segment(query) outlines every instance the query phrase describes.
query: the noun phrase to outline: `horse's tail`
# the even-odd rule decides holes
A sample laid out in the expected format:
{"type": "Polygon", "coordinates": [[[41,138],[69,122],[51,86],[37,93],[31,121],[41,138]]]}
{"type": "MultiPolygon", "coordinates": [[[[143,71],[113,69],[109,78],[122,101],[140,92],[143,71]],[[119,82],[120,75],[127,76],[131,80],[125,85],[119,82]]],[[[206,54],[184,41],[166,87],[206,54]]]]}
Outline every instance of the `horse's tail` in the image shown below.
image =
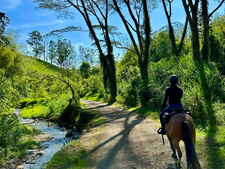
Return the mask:
{"type": "Polygon", "coordinates": [[[183,135],[183,139],[185,146],[186,151],[187,167],[189,169],[191,165],[193,169],[201,169],[200,163],[199,163],[195,149],[195,148],[190,135],[190,130],[188,121],[183,121],[182,124],[181,128],[182,130],[183,135]]]}

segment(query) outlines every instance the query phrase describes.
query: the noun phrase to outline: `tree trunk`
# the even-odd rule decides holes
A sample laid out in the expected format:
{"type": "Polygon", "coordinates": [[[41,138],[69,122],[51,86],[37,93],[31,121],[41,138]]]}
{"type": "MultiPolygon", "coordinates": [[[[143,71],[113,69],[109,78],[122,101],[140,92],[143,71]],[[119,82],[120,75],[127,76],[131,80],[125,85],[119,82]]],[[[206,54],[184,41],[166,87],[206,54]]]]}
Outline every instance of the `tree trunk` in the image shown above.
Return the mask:
{"type": "Polygon", "coordinates": [[[148,103],[150,98],[150,94],[148,85],[149,81],[148,70],[148,65],[143,63],[141,65],[139,62],[139,66],[141,73],[142,83],[141,94],[140,92],[141,98],[141,103],[142,107],[148,106],[148,103]]]}
{"type": "Polygon", "coordinates": [[[116,101],[117,91],[116,75],[116,69],[113,55],[112,54],[108,54],[107,58],[109,59],[109,63],[108,63],[110,70],[109,74],[110,88],[110,92],[111,96],[110,101],[112,103],[116,101]]]}
{"type": "Polygon", "coordinates": [[[203,37],[204,37],[203,41],[202,56],[203,61],[207,63],[209,60],[209,24],[208,9],[208,4],[207,0],[202,0],[202,9],[203,25],[203,37]]]}

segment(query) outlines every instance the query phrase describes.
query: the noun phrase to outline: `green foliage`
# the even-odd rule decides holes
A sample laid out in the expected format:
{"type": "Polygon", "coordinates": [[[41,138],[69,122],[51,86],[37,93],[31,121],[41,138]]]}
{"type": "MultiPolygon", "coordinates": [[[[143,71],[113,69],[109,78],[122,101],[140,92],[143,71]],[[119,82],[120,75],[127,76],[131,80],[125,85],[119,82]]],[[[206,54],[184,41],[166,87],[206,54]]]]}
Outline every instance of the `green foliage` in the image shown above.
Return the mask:
{"type": "Polygon", "coordinates": [[[167,58],[171,56],[172,54],[172,49],[169,37],[169,31],[167,30],[163,30],[158,33],[154,34],[154,36],[152,40],[151,47],[151,61],[156,62],[162,59],[163,58],[167,58]]]}
{"type": "MultiPolygon", "coordinates": [[[[57,95],[55,96],[49,101],[47,106],[49,107],[50,111],[50,118],[53,120],[58,120],[65,110],[69,103],[70,98],[71,100],[71,95],[65,94],[61,94],[63,95],[57,95]]],[[[70,112],[68,113],[73,113],[71,112],[70,112]]]]}
{"type": "Polygon", "coordinates": [[[16,54],[8,48],[6,47],[4,47],[0,49],[0,68],[1,68],[5,70],[6,70],[12,65],[14,60],[16,56],[16,54]]]}
{"type": "Polygon", "coordinates": [[[43,39],[42,36],[39,31],[31,31],[33,32],[29,33],[29,38],[26,42],[29,44],[32,49],[32,50],[35,54],[35,57],[39,57],[37,56],[41,57],[40,56],[44,51],[43,52],[43,47],[42,43],[43,39]]]}
{"type": "Polygon", "coordinates": [[[72,54],[74,54],[74,49],[71,43],[72,42],[66,39],[65,38],[62,42],[62,40],[58,40],[57,45],[56,55],[57,55],[56,63],[61,67],[65,68],[69,68],[71,63],[70,63],[72,56],[73,58],[72,54]]]}
{"type": "Polygon", "coordinates": [[[118,64],[117,79],[118,92],[117,101],[123,104],[130,106],[137,106],[138,102],[138,95],[140,92],[141,79],[140,75],[140,71],[137,65],[138,60],[136,55],[130,51],[128,51],[124,56],[120,63],[118,64]]]}
{"type": "Polygon", "coordinates": [[[92,96],[98,93],[97,99],[98,98],[103,98],[103,97],[105,93],[105,92],[102,80],[102,76],[101,72],[98,72],[92,75],[87,79],[82,79],[82,80],[79,92],[80,92],[80,96],[82,97],[86,96],[87,97],[92,96]]]}
{"type": "Polygon", "coordinates": [[[14,114],[4,114],[0,115],[0,163],[0,167],[9,160],[13,158],[16,159],[24,157],[26,154],[26,150],[29,148],[33,148],[37,147],[37,143],[32,139],[32,136],[37,134],[36,130],[33,130],[32,128],[19,124],[19,122],[18,117],[14,114]]]}
{"type": "Polygon", "coordinates": [[[82,62],[82,65],[80,66],[80,70],[82,78],[88,79],[87,78],[89,77],[90,73],[90,64],[86,62],[82,62]]]}
{"type": "Polygon", "coordinates": [[[37,99],[24,99],[20,100],[19,105],[20,105],[19,108],[21,108],[21,109],[25,107],[32,106],[35,104],[46,104],[49,99],[47,98],[41,98],[37,99]]]}
{"type": "Polygon", "coordinates": [[[4,72],[1,68],[0,70],[0,105],[1,109],[0,110],[0,114],[2,114],[4,112],[8,112],[10,108],[16,106],[17,102],[18,102],[20,97],[18,91],[15,89],[13,87],[10,81],[5,77],[4,72]]]}
{"type": "Polygon", "coordinates": [[[225,72],[225,68],[224,70],[225,65],[225,61],[224,56],[225,58],[224,49],[225,45],[224,47],[225,42],[224,38],[225,34],[225,15],[217,15],[212,19],[211,24],[210,37],[209,41],[210,51],[210,61],[212,61],[216,63],[219,69],[224,75],[225,72]]]}
{"type": "Polygon", "coordinates": [[[49,107],[46,107],[42,105],[36,105],[32,107],[27,107],[22,109],[21,114],[22,117],[25,118],[33,119],[38,118],[46,118],[50,115],[50,111],[49,107]]]}

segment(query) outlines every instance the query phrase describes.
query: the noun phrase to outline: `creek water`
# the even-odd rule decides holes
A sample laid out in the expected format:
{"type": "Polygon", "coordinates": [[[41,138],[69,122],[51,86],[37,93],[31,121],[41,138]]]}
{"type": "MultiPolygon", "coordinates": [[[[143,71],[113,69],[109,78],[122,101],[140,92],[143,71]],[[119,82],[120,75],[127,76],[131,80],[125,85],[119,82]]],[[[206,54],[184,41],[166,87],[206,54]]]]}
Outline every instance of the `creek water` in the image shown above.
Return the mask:
{"type": "MultiPolygon", "coordinates": [[[[20,122],[20,123],[30,125],[34,127],[36,129],[42,132],[43,133],[48,134],[53,138],[49,141],[40,143],[41,145],[46,147],[44,150],[44,155],[35,160],[35,164],[28,164],[24,163],[23,165],[24,169],[44,169],[46,165],[50,160],[56,152],[58,152],[66,143],[67,145],[67,139],[65,136],[67,131],[62,131],[60,127],[56,124],[51,124],[53,125],[48,126],[48,123],[46,121],[42,121],[34,122],[34,120],[32,119],[22,119],[21,117],[20,122]]],[[[21,111],[20,109],[16,109],[14,112],[15,114],[19,115],[21,111]]]]}

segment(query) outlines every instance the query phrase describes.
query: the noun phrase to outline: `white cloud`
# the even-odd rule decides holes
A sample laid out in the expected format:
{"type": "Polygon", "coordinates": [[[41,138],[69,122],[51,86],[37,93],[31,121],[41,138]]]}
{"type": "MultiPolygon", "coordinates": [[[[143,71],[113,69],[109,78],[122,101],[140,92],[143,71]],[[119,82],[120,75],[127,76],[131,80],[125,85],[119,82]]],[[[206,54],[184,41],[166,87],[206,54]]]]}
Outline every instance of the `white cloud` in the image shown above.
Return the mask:
{"type": "Polygon", "coordinates": [[[6,9],[13,9],[20,5],[22,1],[20,0],[7,0],[0,3],[4,3],[1,5],[6,9]]]}
{"type": "Polygon", "coordinates": [[[56,25],[56,24],[60,25],[66,22],[66,20],[56,20],[58,19],[48,22],[36,23],[32,23],[28,24],[20,25],[21,28],[29,28],[33,27],[46,26],[56,25]]]}

